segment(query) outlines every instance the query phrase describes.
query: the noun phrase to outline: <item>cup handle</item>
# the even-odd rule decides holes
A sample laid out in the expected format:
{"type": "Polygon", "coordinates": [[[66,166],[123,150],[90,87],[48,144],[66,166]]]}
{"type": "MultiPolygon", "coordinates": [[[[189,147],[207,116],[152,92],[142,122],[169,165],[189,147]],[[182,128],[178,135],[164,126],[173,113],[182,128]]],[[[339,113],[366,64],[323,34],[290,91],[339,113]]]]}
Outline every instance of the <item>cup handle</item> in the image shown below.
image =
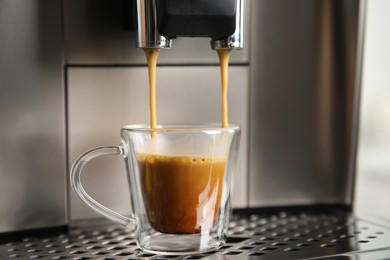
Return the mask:
{"type": "Polygon", "coordinates": [[[81,179],[80,178],[82,170],[86,163],[95,158],[100,156],[107,155],[126,155],[126,149],[121,145],[116,146],[110,146],[98,147],[87,151],[80,155],[73,165],[70,174],[70,182],[73,189],[79,198],[90,207],[97,212],[101,214],[111,220],[129,228],[130,230],[135,231],[137,227],[136,220],[133,218],[128,218],[104,206],[93,199],[84,189],[81,183],[81,179]]]}

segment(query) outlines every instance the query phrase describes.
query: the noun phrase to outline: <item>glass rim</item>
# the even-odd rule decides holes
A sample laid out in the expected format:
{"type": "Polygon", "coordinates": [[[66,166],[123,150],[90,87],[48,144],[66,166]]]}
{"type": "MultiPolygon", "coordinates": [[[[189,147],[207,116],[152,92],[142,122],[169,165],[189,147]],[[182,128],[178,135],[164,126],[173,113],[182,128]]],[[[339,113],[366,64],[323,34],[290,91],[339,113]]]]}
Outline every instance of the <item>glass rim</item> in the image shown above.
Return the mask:
{"type": "Polygon", "coordinates": [[[179,123],[177,124],[161,124],[154,128],[150,128],[150,125],[146,124],[136,124],[126,125],[122,127],[121,131],[140,132],[191,132],[212,131],[228,132],[235,131],[240,131],[240,126],[230,123],[228,127],[224,127],[219,123],[190,124],[184,123],[179,123]]]}

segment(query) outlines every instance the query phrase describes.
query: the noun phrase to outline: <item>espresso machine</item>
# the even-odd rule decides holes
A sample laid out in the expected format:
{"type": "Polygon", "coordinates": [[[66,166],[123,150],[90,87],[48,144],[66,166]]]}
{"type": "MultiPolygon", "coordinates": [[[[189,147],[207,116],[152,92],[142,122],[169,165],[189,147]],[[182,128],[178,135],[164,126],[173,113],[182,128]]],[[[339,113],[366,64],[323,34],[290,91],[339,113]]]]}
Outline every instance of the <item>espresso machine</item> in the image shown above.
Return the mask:
{"type": "MultiPolygon", "coordinates": [[[[219,97],[219,64],[215,49],[233,49],[229,69],[229,120],[242,128],[239,159],[234,180],[233,213],[227,243],[220,251],[186,258],[277,259],[383,259],[390,255],[390,224],[382,220],[356,217],[353,211],[357,157],[363,46],[366,0],[293,0],[237,0],[211,1],[189,0],[117,0],[109,1],[45,0],[19,1],[5,0],[0,2],[0,76],[2,80],[0,100],[0,143],[3,148],[0,152],[0,259],[16,258],[79,259],[125,259],[160,258],[139,251],[130,232],[102,219],[78,200],[68,187],[69,169],[78,155],[90,147],[117,143],[120,127],[127,124],[146,123],[149,117],[146,60],[140,48],[160,48],[157,72],[157,119],[159,123],[183,122],[188,123],[220,122],[219,97]]],[[[129,214],[131,209],[124,166],[119,158],[107,158],[89,166],[85,171],[85,189],[101,203],[123,214],[129,214]]]]}

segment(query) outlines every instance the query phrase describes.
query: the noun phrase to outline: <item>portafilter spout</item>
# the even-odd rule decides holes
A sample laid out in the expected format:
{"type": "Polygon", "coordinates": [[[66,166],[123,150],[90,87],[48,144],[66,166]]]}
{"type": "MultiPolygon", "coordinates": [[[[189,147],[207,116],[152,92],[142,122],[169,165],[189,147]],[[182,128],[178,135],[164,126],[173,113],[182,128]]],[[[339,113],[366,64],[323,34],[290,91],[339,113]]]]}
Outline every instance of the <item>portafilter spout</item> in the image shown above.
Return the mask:
{"type": "Polygon", "coordinates": [[[136,33],[136,48],[171,48],[171,43],[172,41],[158,32],[157,23],[157,15],[156,0],[136,0],[136,21],[135,25],[136,33]]]}

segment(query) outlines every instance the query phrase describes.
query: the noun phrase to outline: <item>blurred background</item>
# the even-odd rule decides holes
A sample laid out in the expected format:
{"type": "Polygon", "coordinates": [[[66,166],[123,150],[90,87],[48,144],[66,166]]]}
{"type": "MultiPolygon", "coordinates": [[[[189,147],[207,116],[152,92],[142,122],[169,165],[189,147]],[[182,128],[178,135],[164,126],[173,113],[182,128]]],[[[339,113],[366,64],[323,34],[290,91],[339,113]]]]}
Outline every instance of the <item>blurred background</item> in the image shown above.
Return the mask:
{"type": "Polygon", "coordinates": [[[359,214],[370,215],[390,220],[390,209],[388,201],[390,197],[390,29],[390,16],[388,15],[390,10],[390,1],[386,0],[369,0],[367,3],[367,14],[364,49],[361,105],[360,126],[356,190],[355,211],[359,214]]]}

